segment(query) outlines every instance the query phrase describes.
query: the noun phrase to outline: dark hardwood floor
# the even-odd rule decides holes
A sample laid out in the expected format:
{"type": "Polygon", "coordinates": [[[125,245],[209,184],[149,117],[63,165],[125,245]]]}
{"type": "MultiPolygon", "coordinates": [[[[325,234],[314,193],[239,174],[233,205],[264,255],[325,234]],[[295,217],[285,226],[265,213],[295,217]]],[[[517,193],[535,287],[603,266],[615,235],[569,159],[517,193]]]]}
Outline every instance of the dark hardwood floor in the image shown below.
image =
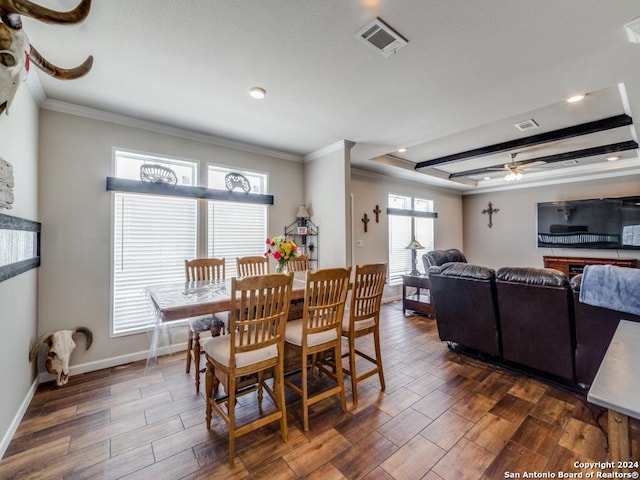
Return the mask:
{"type": "MultiPolygon", "coordinates": [[[[341,412],[337,398],[324,400],[312,407],[309,433],[302,432],[300,400],[288,392],[289,441],[282,442],[277,423],[241,438],[237,443],[234,468],[228,466],[226,429],[215,415],[211,430],[206,430],[204,398],[194,392],[193,377],[184,373],[184,352],[160,358],[160,365],[146,375],[144,361],[72,377],[68,385],[57,389],[53,383],[40,386],[0,465],[0,479],[206,479],[213,478],[298,479],[486,479],[509,478],[508,473],[547,472],[587,473],[592,470],[575,464],[606,460],[606,415],[599,417],[600,408],[587,404],[582,396],[450,351],[438,338],[434,320],[419,316],[403,317],[399,302],[383,306],[382,325],[382,347],[387,390],[381,393],[376,376],[361,383],[359,406],[353,410],[348,390],[348,412],[341,412]]],[[[254,414],[258,406],[250,394],[239,401],[238,410],[244,417],[254,414]]],[[[634,422],[634,439],[639,431],[634,422]]]]}

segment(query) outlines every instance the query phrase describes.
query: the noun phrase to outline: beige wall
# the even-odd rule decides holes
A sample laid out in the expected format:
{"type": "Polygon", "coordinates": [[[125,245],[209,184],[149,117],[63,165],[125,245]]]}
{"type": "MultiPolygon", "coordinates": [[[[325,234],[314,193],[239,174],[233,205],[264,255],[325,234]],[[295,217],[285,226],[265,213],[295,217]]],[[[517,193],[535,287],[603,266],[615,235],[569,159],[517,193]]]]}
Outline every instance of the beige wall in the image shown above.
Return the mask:
{"type": "Polygon", "coordinates": [[[476,263],[496,268],[502,266],[543,266],[543,256],[563,255],[576,256],[640,258],[640,251],[548,248],[538,248],[536,236],[536,203],[562,200],[640,195],[640,175],[576,183],[568,183],[551,186],[526,188],[485,194],[469,195],[463,197],[464,239],[464,252],[470,262],[476,263]],[[489,201],[494,207],[501,210],[493,216],[493,228],[488,228],[488,216],[481,213],[487,207],[489,201]]]}
{"type": "Polygon", "coordinates": [[[329,153],[305,162],[304,174],[306,193],[306,202],[312,215],[312,220],[318,227],[318,268],[345,267],[348,263],[348,248],[347,241],[349,237],[348,224],[348,203],[349,165],[347,148],[341,145],[329,153]]]}
{"type": "Polygon", "coordinates": [[[40,160],[41,194],[41,216],[45,233],[42,246],[44,260],[40,273],[39,313],[39,332],[85,325],[94,332],[94,342],[89,352],[77,347],[72,357],[71,366],[81,364],[87,370],[146,356],[149,341],[146,334],[109,338],[110,279],[110,253],[112,194],[105,190],[105,178],[112,174],[112,151],[113,147],[200,161],[203,169],[206,162],[256,170],[269,173],[269,191],[275,195],[274,205],[269,209],[269,234],[282,234],[284,226],[293,221],[297,206],[303,201],[302,163],[289,161],[154,132],[47,110],[41,112],[40,160]]]}
{"type": "MultiPolygon", "coordinates": [[[[21,409],[27,408],[23,403],[28,396],[34,380],[34,370],[28,359],[29,349],[37,334],[37,289],[38,269],[33,269],[0,283],[0,330],[4,339],[3,346],[0,350],[0,375],[3,385],[0,397],[0,458],[4,452],[21,416],[21,409]]],[[[15,181],[14,193],[15,199],[12,210],[0,209],[0,213],[38,221],[38,178],[37,165],[38,143],[38,110],[26,85],[23,84],[14,100],[9,115],[4,114],[0,116],[0,157],[13,164],[15,181]]]]}

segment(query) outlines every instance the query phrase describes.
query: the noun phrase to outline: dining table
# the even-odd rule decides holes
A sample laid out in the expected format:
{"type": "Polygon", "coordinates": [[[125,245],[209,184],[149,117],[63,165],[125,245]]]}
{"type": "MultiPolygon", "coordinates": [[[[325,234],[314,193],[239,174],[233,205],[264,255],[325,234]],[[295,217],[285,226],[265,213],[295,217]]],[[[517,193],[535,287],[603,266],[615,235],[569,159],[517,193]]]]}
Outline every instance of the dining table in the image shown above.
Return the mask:
{"type": "MultiPolygon", "coordinates": [[[[231,289],[232,277],[221,280],[210,280],[161,284],[148,286],[145,290],[154,318],[151,334],[150,346],[147,361],[147,368],[156,365],[159,348],[170,347],[166,332],[166,327],[173,322],[183,321],[188,318],[230,311],[231,307],[231,289]]],[[[295,316],[295,312],[302,311],[301,306],[304,296],[306,280],[306,272],[295,272],[291,296],[292,305],[289,317],[295,316]]]]}

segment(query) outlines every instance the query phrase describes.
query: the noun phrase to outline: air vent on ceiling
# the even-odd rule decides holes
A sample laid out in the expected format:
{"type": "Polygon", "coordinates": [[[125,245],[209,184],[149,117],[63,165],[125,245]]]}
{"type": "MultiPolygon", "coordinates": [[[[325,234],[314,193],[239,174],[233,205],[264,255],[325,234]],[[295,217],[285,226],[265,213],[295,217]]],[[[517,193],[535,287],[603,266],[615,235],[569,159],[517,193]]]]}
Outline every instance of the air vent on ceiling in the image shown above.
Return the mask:
{"type": "Polygon", "coordinates": [[[523,131],[537,128],[539,125],[533,119],[529,119],[524,121],[513,124],[521,131],[523,131]]]}
{"type": "Polygon", "coordinates": [[[394,53],[399,49],[407,44],[408,40],[378,17],[375,20],[366,26],[356,34],[356,37],[381,54],[386,57],[394,53]]]}
{"type": "Polygon", "coordinates": [[[578,165],[579,162],[577,160],[573,159],[572,160],[568,160],[562,161],[562,164],[566,166],[571,166],[578,165]]]}

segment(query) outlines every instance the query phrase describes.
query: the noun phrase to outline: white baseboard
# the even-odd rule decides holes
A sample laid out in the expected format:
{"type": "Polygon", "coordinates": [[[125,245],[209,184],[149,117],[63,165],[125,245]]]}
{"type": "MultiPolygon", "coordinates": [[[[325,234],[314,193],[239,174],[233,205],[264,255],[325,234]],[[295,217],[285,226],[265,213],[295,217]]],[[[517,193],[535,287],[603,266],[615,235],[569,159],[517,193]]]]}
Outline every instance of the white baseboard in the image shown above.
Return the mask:
{"type": "Polygon", "coordinates": [[[36,377],[20,406],[20,407],[7,431],[0,442],[0,459],[3,459],[5,453],[27,410],[30,403],[34,396],[40,382],[39,381],[38,377],[36,377]]]}
{"type": "MultiPolygon", "coordinates": [[[[108,358],[96,361],[71,366],[69,370],[70,378],[71,376],[121,365],[141,360],[146,360],[148,357],[148,350],[145,350],[120,356],[108,358]]],[[[163,355],[186,350],[187,346],[186,342],[180,343],[158,348],[158,354],[163,355]]],[[[39,383],[43,383],[55,380],[56,376],[45,371],[38,374],[38,379],[39,383]]]]}

